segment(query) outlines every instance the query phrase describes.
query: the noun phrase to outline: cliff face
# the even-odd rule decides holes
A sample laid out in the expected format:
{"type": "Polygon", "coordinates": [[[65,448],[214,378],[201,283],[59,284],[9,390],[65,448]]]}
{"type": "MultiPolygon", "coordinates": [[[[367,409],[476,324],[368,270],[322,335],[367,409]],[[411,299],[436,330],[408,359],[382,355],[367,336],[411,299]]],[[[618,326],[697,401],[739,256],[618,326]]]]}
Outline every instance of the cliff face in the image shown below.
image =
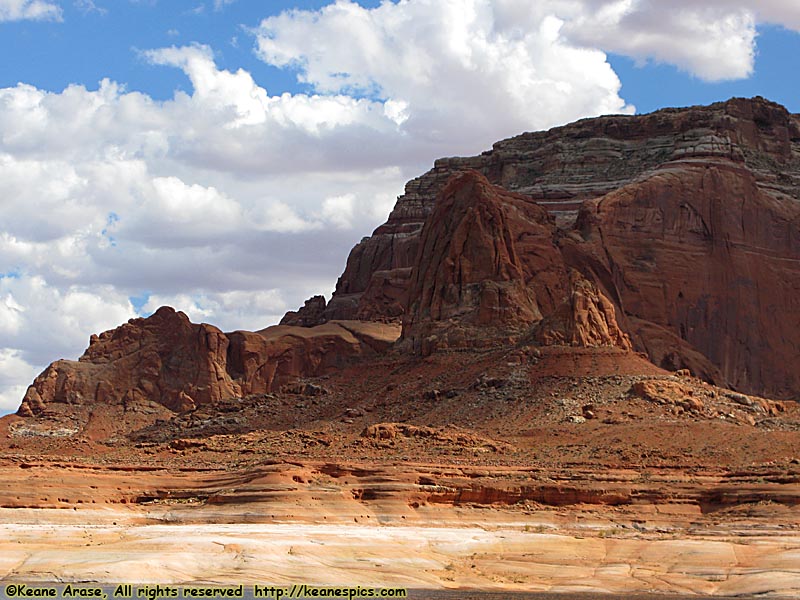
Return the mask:
{"type": "Polygon", "coordinates": [[[54,404],[109,406],[132,406],[145,401],[154,401],[173,411],[183,412],[228,398],[275,391],[298,377],[324,375],[356,359],[382,352],[392,344],[400,332],[397,326],[352,322],[332,322],[312,328],[276,326],[257,332],[238,331],[226,334],[211,325],[191,323],[185,314],[163,306],[148,318],[134,319],[117,328],[92,337],[89,347],[78,361],[60,360],[53,363],[30,385],[17,414],[24,416],[45,415],[54,404]]]}
{"type": "Polygon", "coordinates": [[[403,338],[418,352],[427,354],[439,347],[480,347],[515,341],[529,334],[533,325],[543,321],[539,343],[591,346],[617,346],[630,349],[626,337],[617,327],[614,306],[576,271],[569,269],[558,246],[558,233],[551,215],[531,199],[490,184],[486,178],[475,171],[468,171],[453,177],[442,191],[421,233],[416,263],[412,271],[406,313],[403,324],[403,338]]]}
{"type": "MultiPolygon", "coordinates": [[[[457,211],[445,190],[453,175],[474,169],[494,184],[535,202],[552,216],[558,232],[552,237],[566,267],[579,271],[614,308],[619,326],[657,364],[676,369],[686,367],[714,382],[786,398],[800,392],[797,370],[787,366],[800,360],[800,321],[797,300],[800,289],[800,117],[762,98],[735,99],[705,107],[667,109],[643,116],[611,116],[584,120],[544,132],[528,133],[500,142],[479,157],[438,159],[431,171],[408,183],[386,223],[353,249],[335,292],[319,319],[405,320],[408,339],[435,335],[440,326],[421,325],[421,317],[476,305],[470,297],[457,309],[431,296],[430,286],[452,285],[453,271],[445,260],[443,273],[430,271],[431,251],[453,253],[439,246],[422,247],[426,229],[445,217],[436,213],[437,199],[457,211]]],[[[493,288],[497,306],[509,300],[521,326],[547,314],[540,305],[542,291],[529,287],[531,272],[521,274],[515,258],[506,264],[507,274],[487,272],[483,289],[493,288]]],[[[571,294],[562,274],[550,281],[551,307],[571,294]]],[[[479,217],[459,226],[493,237],[502,229],[487,230],[479,217]]],[[[474,243],[474,247],[494,248],[494,242],[474,243]]],[[[450,342],[458,346],[457,335],[449,334],[450,342]]],[[[533,237],[541,222],[531,228],[533,237]]]]}
{"type": "MultiPolygon", "coordinates": [[[[422,226],[433,210],[435,199],[453,174],[467,170],[477,170],[492,183],[534,199],[554,215],[561,226],[572,226],[582,201],[597,198],[622,187],[665,164],[682,159],[698,161],[722,159],[744,164],[760,187],[773,196],[800,197],[800,117],[790,114],[781,106],[761,98],[737,99],[708,106],[662,110],[642,116],[609,116],[583,120],[543,132],[527,133],[496,143],[491,150],[475,157],[444,158],[436,161],[433,169],[406,184],[405,194],[400,196],[386,223],[353,248],[324,318],[354,318],[358,312],[360,299],[375,274],[413,267],[422,226]]],[[[384,315],[374,306],[371,314],[362,314],[362,318],[376,318],[384,315]]]]}
{"type": "Polygon", "coordinates": [[[443,333],[448,347],[475,345],[479,338],[491,338],[501,330],[522,332],[542,318],[542,311],[551,312],[554,299],[563,295],[564,266],[557,248],[553,244],[552,226],[546,211],[528,199],[493,186],[477,172],[471,171],[453,177],[443,190],[421,233],[417,259],[411,275],[407,313],[404,325],[404,337],[420,340],[443,333]]]}
{"type": "Polygon", "coordinates": [[[586,265],[592,265],[628,318],[630,332],[655,363],[672,368],[688,367],[698,374],[742,390],[761,392],[787,398],[800,391],[800,373],[796,367],[800,354],[800,201],[760,187],[752,172],[742,162],[706,159],[700,162],[690,160],[674,162],[659,169],[646,178],[583,205],[579,223],[587,243],[575,245],[576,259],[586,265]],[[692,356],[695,352],[703,356],[707,362],[692,356]]]}

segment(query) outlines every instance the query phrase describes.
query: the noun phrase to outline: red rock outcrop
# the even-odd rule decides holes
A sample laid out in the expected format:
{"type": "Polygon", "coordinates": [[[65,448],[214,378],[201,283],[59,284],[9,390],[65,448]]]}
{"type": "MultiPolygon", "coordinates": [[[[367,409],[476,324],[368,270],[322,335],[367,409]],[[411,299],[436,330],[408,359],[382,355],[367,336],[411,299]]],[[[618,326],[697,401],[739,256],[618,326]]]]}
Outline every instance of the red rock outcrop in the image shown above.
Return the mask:
{"type": "Polygon", "coordinates": [[[484,346],[521,339],[542,344],[609,346],[644,351],[656,365],[673,370],[687,368],[704,379],[751,393],[782,398],[800,396],[800,214],[800,117],[760,97],[636,116],[612,116],[584,120],[545,132],[527,133],[495,144],[492,150],[477,157],[438,160],[431,171],[408,183],[387,222],[353,248],[330,303],[317,296],[283,319],[284,325],[259,332],[224,333],[212,326],[191,324],[183,314],[166,309],[95,338],[80,361],[57,361],[28,390],[19,414],[40,414],[49,402],[126,404],[147,397],[179,412],[223,398],[277,389],[293,377],[319,375],[366,354],[386,351],[397,336],[402,320],[404,347],[426,354],[436,349],[484,346]]]}
{"type": "MultiPolygon", "coordinates": [[[[554,216],[558,232],[553,241],[567,267],[577,270],[598,292],[595,316],[605,313],[608,300],[615,308],[616,326],[657,364],[672,369],[686,368],[710,381],[747,391],[781,398],[800,395],[800,373],[794,366],[800,356],[800,115],[759,97],[633,116],[610,116],[583,120],[544,132],[526,133],[498,143],[478,157],[438,159],[431,171],[408,183],[386,223],[355,247],[322,318],[404,319],[416,340],[436,334],[442,325],[423,325],[430,307],[433,320],[450,319],[449,312],[479,305],[469,298],[439,300],[414,296],[425,288],[413,270],[420,267],[431,280],[453,287],[452,274],[436,274],[419,259],[424,230],[436,219],[436,199],[453,176],[470,169],[480,172],[493,184],[520,195],[512,204],[529,204],[532,199],[554,216]]],[[[521,266],[510,259],[505,273],[486,271],[486,290],[496,289],[496,307],[502,304],[500,288],[516,305],[507,312],[518,325],[535,322],[532,296],[542,317],[541,293],[514,286],[529,279],[533,271],[511,276],[521,266]]],[[[570,334],[560,326],[549,329],[567,340],[582,340],[573,323],[570,334]]],[[[553,289],[552,297],[565,299],[571,284],[562,282],[553,289]]],[[[457,343],[457,328],[451,327],[450,343],[457,343]]],[[[560,320],[563,326],[570,308],[564,305],[560,320]]],[[[457,320],[479,322],[461,313],[457,320]]]]}
{"type": "Polygon", "coordinates": [[[527,198],[492,186],[485,177],[473,170],[453,177],[441,193],[434,210],[423,228],[416,263],[412,272],[407,314],[404,320],[403,338],[425,354],[438,345],[449,347],[465,347],[495,342],[497,338],[522,334],[545,314],[552,312],[565,293],[566,270],[558,248],[553,243],[554,228],[546,211],[527,198]]]}
{"type": "Polygon", "coordinates": [[[225,369],[229,340],[218,328],[205,324],[192,324],[185,314],[163,306],[148,319],[134,319],[113,330],[91,336],[90,345],[78,361],[60,360],[50,365],[28,388],[18,414],[40,414],[49,403],[86,404],[125,404],[151,398],[176,411],[184,410],[228,396],[241,394],[241,388],[227,376],[225,369]]]}
{"type": "Polygon", "coordinates": [[[144,401],[155,401],[174,411],[183,412],[227,398],[274,391],[296,377],[322,375],[343,366],[351,360],[385,351],[400,334],[398,326],[356,322],[330,322],[318,327],[274,326],[258,332],[238,331],[226,334],[212,325],[191,323],[185,314],[163,306],[148,318],[133,319],[120,327],[91,337],[90,346],[78,361],[60,360],[50,365],[29,387],[18,412],[22,416],[42,415],[53,402],[80,405],[129,405],[144,401]]]}
{"type": "Polygon", "coordinates": [[[554,313],[541,321],[534,330],[534,338],[543,345],[565,345],[587,347],[611,346],[629,350],[633,349],[629,336],[623,332],[616,320],[616,311],[612,302],[593,284],[587,280],[573,268],[569,275],[569,296],[554,313]]]}
{"type": "MultiPolygon", "coordinates": [[[[583,120],[542,132],[529,132],[496,143],[491,150],[477,156],[438,159],[430,171],[407,183],[386,223],[354,247],[325,314],[326,319],[354,318],[358,314],[361,296],[370,284],[374,273],[413,267],[423,223],[433,210],[435,199],[453,174],[467,170],[479,170],[492,183],[534,199],[556,216],[560,226],[571,226],[582,201],[596,198],[621,187],[669,161],[687,157],[723,157],[744,159],[759,183],[797,198],[800,176],[797,141],[800,136],[800,118],[787,112],[782,106],[758,97],[751,99],[737,98],[707,106],[660,110],[651,114],[631,116],[616,115],[583,120]]],[[[382,316],[381,307],[372,305],[363,318],[382,316]]]]}
{"type": "Polygon", "coordinates": [[[326,322],[323,316],[326,306],[326,301],[324,296],[316,295],[305,301],[304,306],[299,308],[298,311],[288,311],[281,320],[279,324],[284,325],[307,327],[312,327],[326,322]]]}
{"type": "Polygon", "coordinates": [[[537,325],[533,338],[543,344],[562,344],[584,346],[614,346],[630,350],[630,341],[617,325],[614,304],[577,271],[568,268],[556,241],[559,235],[552,216],[531,199],[491,185],[485,177],[474,170],[453,177],[441,193],[434,210],[423,227],[416,264],[413,270],[407,310],[403,325],[403,340],[417,352],[428,354],[437,348],[461,348],[492,345],[529,336],[532,326],[537,325]]]}
{"type": "Polygon", "coordinates": [[[800,201],[759,187],[751,171],[740,161],[725,159],[683,160],[670,162],[643,179],[584,204],[578,224],[587,240],[579,249],[596,265],[600,278],[610,282],[619,304],[630,318],[630,333],[656,364],[672,368],[686,368],[713,381],[744,390],[757,390],[769,396],[788,397],[800,392],[800,372],[792,367],[800,358],[800,201]],[[705,357],[710,365],[704,364],[695,354],[705,357]],[[673,333],[669,336],[659,333],[659,329],[673,333]]]}

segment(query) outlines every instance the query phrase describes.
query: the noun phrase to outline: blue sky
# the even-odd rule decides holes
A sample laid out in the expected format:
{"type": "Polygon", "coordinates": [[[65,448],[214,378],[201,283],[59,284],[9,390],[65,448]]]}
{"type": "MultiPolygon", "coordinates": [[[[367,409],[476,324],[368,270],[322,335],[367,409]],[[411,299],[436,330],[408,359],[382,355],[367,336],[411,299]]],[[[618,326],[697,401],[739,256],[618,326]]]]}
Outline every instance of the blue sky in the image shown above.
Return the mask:
{"type": "Polygon", "coordinates": [[[294,73],[272,67],[257,59],[253,52],[254,37],[246,31],[258,25],[267,14],[294,7],[317,8],[325,2],[240,1],[214,9],[212,2],[174,0],[157,2],[96,1],[94,10],[80,4],[63,3],[63,21],[18,21],[3,24],[0,39],[0,53],[14,60],[5,60],[0,68],[0,85],[9,86],[21,81],[58,92],[71,83],[81,83],[93,89],[105,77],[127,84],[129,89],[142,91],[157,99],[168,99],[176,89],[191,91],[189,81],[182,73],[152,66],[139,56],[139,50],[198,42],[213,46],[219,68],[249,70],[269,91],[300,91],[294,73]]]}
{"type": "MultiPolygon", "coordinates": [[[[254,54],[255,38],[252,32],[266,16],[278,14],[286,10],[316,10],[331,3],[327,0],[270,0],[237,0],[215,8],[213,1],[185,0],[132,0],[124,1],[96,0],[90,4],[79,2],[62,2],[62,21],[19,20],[0,24],[0,55],[7,57],[0,65],[0,86],[5,87],[25,82],[50,91],[60,91],[73,82],[94,89],[103,78],[110,78],[162,101],[171,98],[175,89],[191,92],[191,84],[183,72],[156,67],[141,58],[139,51],[158,47],[199,43],[213,47],[218,68],[232,70],[244,68],[271,94],[286,92],[312,92],[312,86],[298,83],[296,70],[268,65],[254,54]]],[[[730,97],[762,95],[783,104],[793,112],[800,112],[800,79],[789,75],[789,69],[800,67],[800,35],[779,25],[759,25],[754,73],[749,77],[713,82],[706,81],[675,65],[651,59],[643,61],[611,52],[607,58],[622,81],[621,95],[640,112],[648,112],[662,107],[705,104],[730,97]]],[[[381,0],[359,0],[358,4],[367,8],[379,6],[381,0]]]]}
{"type": "MultiPolygon", "coordinates": [[[[191,85],[183,73],[153,67],[139,56],[139,50],[194,43],[207,44],[214,49],[217,65],[226,70],[246,69],[271,93],[309,91],[309,86],[299,84],[293,70],[270,67],[254,55],[255,38],[251,31],[267,16],[287,10],[315,10],[330,3],[323,0],[290,1],[286,0],[239,0],[216,6],[213,1],[185,0],[95,0],[90,4],[79,2],[63,2],[61,20],[7,22],[0,25],[0,53],[14,60],[4,60],[0,67],[0,86],[10,86],[22,81],[50,91],[60,91],[73,82],[93,89],[105,77],[127,84],[128,89],[141,91],[161,100],[170,98],[176,89],[191,91],[191,85]]],[[[365,7],[379,6],[379,0],[362,0],[359,4],[365,7]]]]}
{"type": "Polygon", "coordinates": [[[800,113],[800,85],[796,76],[800,54],[800,4],[795,0],[717,0],[705,4],[690,0],[419,0],[388,1],[134,0],[0,0],[0,309],[0,413],[16,409],[28,383],[52,360],[80,356],[90,335],[168,304],[225,330],[263,328],[313,294],[331,292],[352,245],[386,219],[405,182],[428,169],[436,157],[475,154],[506,137],[600,114],[646,112],[662,107],[710,103],[733,96],[766,96],[800,113]]]}
{"type": "Polygon", "coordinates": [[[800,68],[800,34],[775,25],[765,25],[758,28],[757,48],[753,75],[739,79],[711,82],[705,81],[673,65],[649,61],[644,65],[637,66],[636,59],[611,54],[608,59],[622,81],[621,95],[636,106],[638,112],[650,112],[664,107],[708,104],[732,97],[751,97],[759,95],[784,105],[792,112],[800,113],[800,80],[788,74],[794,70],[800,68]]]}

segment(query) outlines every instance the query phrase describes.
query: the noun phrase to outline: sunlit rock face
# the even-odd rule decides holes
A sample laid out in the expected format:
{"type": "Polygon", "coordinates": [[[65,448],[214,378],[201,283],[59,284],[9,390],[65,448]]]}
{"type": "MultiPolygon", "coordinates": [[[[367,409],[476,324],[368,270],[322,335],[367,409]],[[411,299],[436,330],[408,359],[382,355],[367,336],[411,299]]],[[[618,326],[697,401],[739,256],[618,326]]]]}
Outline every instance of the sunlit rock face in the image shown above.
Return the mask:
{"type": "MultiPolygon", "coordinates": [[[[573,297],[573,288],[565,274],[574,269],[614,306],[614,320],[636,349],[647,353],[656,364],[672,369],[687,368],[709,380],[751,392],[790,398],[800,393],[800,374],[793,366],[800,354],[800,117],[760,97],[731,100],[707,106],[663,110],[640,116],[609,116],[583,120],[544,132],[527,133],[499,142],[478,157],[440,159],[429,172],[409,182],[386,223],[354,247],[333,296],[316,322],[337,318],[406,321],[408,337],[418,339],[422,323],[430,308],[441,317],[459,304],[435,299],[430,307],[410,296],[454,275],[431,272],[432,254],[433,230],[462,235],[469,229],[472,257],[459,259],[462,265],[477,258],[476,247],[501,249],[489,240],[521,217],[531,227],[526,235],[538,239],[541,271],[529,272],[520,262],[519,239],[497,254],[499,271],[473,272],[470,277],[487,276],[482,284],[469,283],[470,298],[482,287],[485,303],[492,294],[505,319],[523,329],[573,297]],[[472,216],[465,221],[436,208],[442,202],[456,211],[464,202],[452,194],[453,176],[474,170],[496,187],[503,223],[472,216]],[[551,216],[550,224],[538,213],[534,202],[551,216]],[[550,278],[544,294],[541,281],[550,278]]],[[[462,335],[451,328],[447,343],[456,344],[462,335]]],[[[481,186],[469,185],[478,197],[484,197],[481,186]]],[[[478,212],[490,210],[477,198],[478,212]]]]}

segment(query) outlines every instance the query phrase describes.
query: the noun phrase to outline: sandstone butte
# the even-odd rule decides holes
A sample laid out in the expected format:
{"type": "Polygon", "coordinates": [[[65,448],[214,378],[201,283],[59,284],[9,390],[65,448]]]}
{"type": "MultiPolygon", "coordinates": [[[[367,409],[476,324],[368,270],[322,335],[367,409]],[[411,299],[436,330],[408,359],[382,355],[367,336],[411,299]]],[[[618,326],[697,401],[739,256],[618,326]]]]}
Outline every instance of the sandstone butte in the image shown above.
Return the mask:
{"type": "Polygon", "coordinates": [[[528,133],[499,142],[478,157],[440,159],[430,171],[409,182],[386,223],[352,250],[331,301],[321,313],[316,306],[317,323],[336,318],[404,321],[404,338],[418,339],[422,319],[437,323],[450,318],[457,305],[475,305],[475,294],[486,294],[485,302],[511,302],[490,324],[505,323],[508,330],[523,330],[538,318],[549,316],[569,296],[564,271],[573,268],[615,307],[616,321],[638,351],[645,352],[654,364],[670,369],[686,368],[708,380],[744,391],[786,398],[800,395],[800,201],[800,119],[779,105],[759,98],[731,100],[706,107],[662,110],[642,116],[610,116],[584,120],[544,132],[528,133]],[[449,296],[450,310],[426,294],[434,283],[446,286],[438,291],[449,296]],[[480,183],[452,181],[453,176],[467,170],[482,174],[480,183]],[[440,233],[448,236],[447,257],[430,242],[440,233]],[[473,208],[466,207],[460,185],[476,189],[473,208]],[[437,259],[446,272],[456,260],[467,269],[436,275],[437,259]],[[498,207],[490,207],[486,196],[494,197],[498,207]],[[455,214],[446,214],[445,203],[455,214]]]}
{"type": "Polygon", "coordinates": [[[437,350],[521,343],[616,346],[645,353],[653,364],[671,370],[687,369],[706,381],[745,392],[786,399],[800,396],[800,158],[800,119],[777,104],[759,98],[732,100],[707,107],[668,109],[641,116],[612,116],[588,119],[545,132],[527,133],[498,143],[478,157],[439,159],[431,171],[408,183],[387,222],[353,248],[329,304],[319,295],[283,318],[281,326],[256,333],[236,332],[227,335],[210,325],[195,325],[167,308],[95,337],[79,362],[57,361],[35,380],[21,405],[20,415],[34,415],[51,401],[117,403],[147,396],[176,411],[221,398],[276,390],[294,377],[318,376],[352,359],[387,350],[402,323],[396,350],[426,355],[437,350]]]}
{"type": "MultiPolygon", "coordinates": [[[[575,577],[590,577],[588,591],[800,594],[800,541],[786,534],[800,526],[800,324],[800,116],[759,97],[635,116],[604,116],[503,140],[478,157],[439,159],[431,170],[408,183],[387,221],[353,248],[330,302],[316,295],[276,325],[257,331],[224,332],[167,307],[92,337],[83,357],[53,362],[29,387],[17,413],[0,419],[0,509],[51,509],[92,505],[139,507],[144,523],[164,506],[171,518],[215,522],[371,522],[461,526],[510,521],[561,532],[592,560],[584,566],[559,558],[547,566],[520,547],[512,576],[502,553],[465,555],[427,556],[428,566],[381,570],[383,582],[409,581],[416,586],[567,590],[575,577]],[[722,534],[728,542],[695,559],[693,549],[722,534]],[[601,540],[609,529],[625,532],[618,544],[601,540]],[[744,527],[758,543],[758,552],[740,539],[744,527]],[[498,510],[477,515],[460,512],[476,506],[498,510]],[[243,517],[241,506],[263,506],[243,517]]],[[[42,550],[31,550],[39,561],[0,563],[0,577],[37,576],[42,550]]],[[[249,572],[233,562],[220,581],[249,572]]],[[[567,547],[542,533],[541,547],[567,547]]],[[[189,571],[177,562],[165,581],[189,571]]],[[[331,563],[314,553],[313,568],[331,563]]],[[[95,573],[109,572],[98,554],[95,573]]]]}

